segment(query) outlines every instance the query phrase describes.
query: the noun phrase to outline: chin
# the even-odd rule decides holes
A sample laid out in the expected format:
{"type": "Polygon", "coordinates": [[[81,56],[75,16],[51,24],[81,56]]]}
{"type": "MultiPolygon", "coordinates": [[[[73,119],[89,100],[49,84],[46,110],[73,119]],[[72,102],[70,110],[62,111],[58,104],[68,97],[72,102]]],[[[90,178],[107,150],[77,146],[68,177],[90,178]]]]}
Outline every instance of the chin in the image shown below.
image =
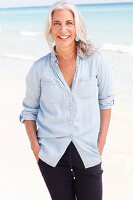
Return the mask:
{"type": "Polygon", "coordinates": [[[74,45],[76,43],[74,42],[62,41],[64,42],[57,42],[56,45],[62,47],[62,48],[65,47],[69,47],[70,45],[70,47],[74,45]]]}

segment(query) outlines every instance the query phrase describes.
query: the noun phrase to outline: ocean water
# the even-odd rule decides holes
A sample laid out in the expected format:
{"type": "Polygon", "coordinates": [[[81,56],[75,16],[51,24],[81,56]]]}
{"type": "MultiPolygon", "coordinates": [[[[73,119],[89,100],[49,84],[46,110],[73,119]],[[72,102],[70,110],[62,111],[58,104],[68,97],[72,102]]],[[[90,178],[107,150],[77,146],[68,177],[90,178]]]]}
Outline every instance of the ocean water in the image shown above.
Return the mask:
{"type": "MultiPolygon", "coordinates": [[[[43,33],[44,26],[49,7],[35,7],[31,8],[18,8],[0,9],[0,55],[11,56],[29,59],[37,56],[40,55],[40,49],[46,50],[46,44],[44,48],[41,42],[45,41],[43,33]],[[30,40],[41,48],[37,48],[32,54],[30,50],[31,45],[27,46],[30,40]],[[20,45],[16,47],[14,40],[20,45]],[[27,48],[24,55],[25,46],[27,48]]],[[[133,32],[133,3],[122,3],[120,4],[114,4],[82,5],[78,6],[81,13],[86,24],[87,29],[88,33],[88,38],[96,45],[101,47],[106,50],[116,51],[124,53],[133,53],[133,44],[132,40],[133,32]]]]}

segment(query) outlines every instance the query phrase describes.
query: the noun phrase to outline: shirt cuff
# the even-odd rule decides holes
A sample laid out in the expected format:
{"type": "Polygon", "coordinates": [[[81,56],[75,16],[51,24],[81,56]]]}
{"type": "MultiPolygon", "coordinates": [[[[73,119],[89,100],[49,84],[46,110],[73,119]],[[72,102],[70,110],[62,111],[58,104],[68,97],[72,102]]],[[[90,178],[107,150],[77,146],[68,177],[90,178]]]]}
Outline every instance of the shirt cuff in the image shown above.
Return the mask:
{"type": "Polygon", "coordinates": [[[113,97],[109,97],[103,100],[99,100],[99,106],[100,110],[108,109],[112,107],[114,104],[114,99],[111,98],[113,97]]]}
{"type": "Polygon", "coordinates": [[[33,115],[27,114],[29,115],[22,115],[22,113],[19,117],[19,120],[22,124],[24,121],[25,120],[32,120],[36,121],[37,117],[33,115]]]}

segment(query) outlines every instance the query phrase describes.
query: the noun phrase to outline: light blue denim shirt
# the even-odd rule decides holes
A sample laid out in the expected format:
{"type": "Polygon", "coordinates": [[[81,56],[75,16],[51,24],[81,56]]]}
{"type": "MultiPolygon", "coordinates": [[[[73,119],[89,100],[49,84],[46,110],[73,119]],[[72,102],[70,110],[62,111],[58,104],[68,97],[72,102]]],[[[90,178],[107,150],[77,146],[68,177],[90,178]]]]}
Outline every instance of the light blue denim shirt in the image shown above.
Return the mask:
{"type": "Polygon", "coordinates": [[[22,104],[24,108],[19,116],[19,120],[23,123],[24,120],[35,120],[37,125],[37,137],[40,144],[40,150],[38,154],[39,158],[54,168],[64,153],[70,142],[72,141],[77,149],[78,153],[79,153],[86,168],[94,166],[98,164],[102,161],[102,155],[99,154],[97,144],[100,128],[100,110],[112,108],[114,101],[114,96],[112,82],[112,74],[108,63],[100,51],[95,52],[90,56],[83,58],[77,50],[76,67],[76,72],[75,72],[71,89],[67,84],[59,67],[57,59],[54,53],[50,53],[34,62],[29,71],[26,77],[26,90],[25,97],[22,104]]]}

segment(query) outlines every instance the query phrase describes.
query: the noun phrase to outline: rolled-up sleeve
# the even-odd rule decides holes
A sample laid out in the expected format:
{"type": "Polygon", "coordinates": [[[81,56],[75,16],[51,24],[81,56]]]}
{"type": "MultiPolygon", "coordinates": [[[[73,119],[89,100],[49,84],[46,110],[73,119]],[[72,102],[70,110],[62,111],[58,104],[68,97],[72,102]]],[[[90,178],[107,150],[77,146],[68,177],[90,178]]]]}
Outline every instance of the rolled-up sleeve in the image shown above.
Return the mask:
{"type": "Polygon", "coordinates": [[[32,120],[36,121],[39,109],[40,93],[40,83],[38,75],[36,70],[37,66],[35,61],[34,63],[31,67],[25,79],[26,85],[26,89],[25,96],[22,103],[23,109],[19,117],[20,122],[23,123],[25,119],[26,120],[32,120]]]}
{"type": "Polygon", "coordinates": [[[100,57],[98,65],[97,81],[98,83],[98,96],[99,106],[100,110],[108,109],[112,107],[114,104],[114,89],[113,84],[112,71],[109,63],[101,53],[100,56],[100,57]]]}

